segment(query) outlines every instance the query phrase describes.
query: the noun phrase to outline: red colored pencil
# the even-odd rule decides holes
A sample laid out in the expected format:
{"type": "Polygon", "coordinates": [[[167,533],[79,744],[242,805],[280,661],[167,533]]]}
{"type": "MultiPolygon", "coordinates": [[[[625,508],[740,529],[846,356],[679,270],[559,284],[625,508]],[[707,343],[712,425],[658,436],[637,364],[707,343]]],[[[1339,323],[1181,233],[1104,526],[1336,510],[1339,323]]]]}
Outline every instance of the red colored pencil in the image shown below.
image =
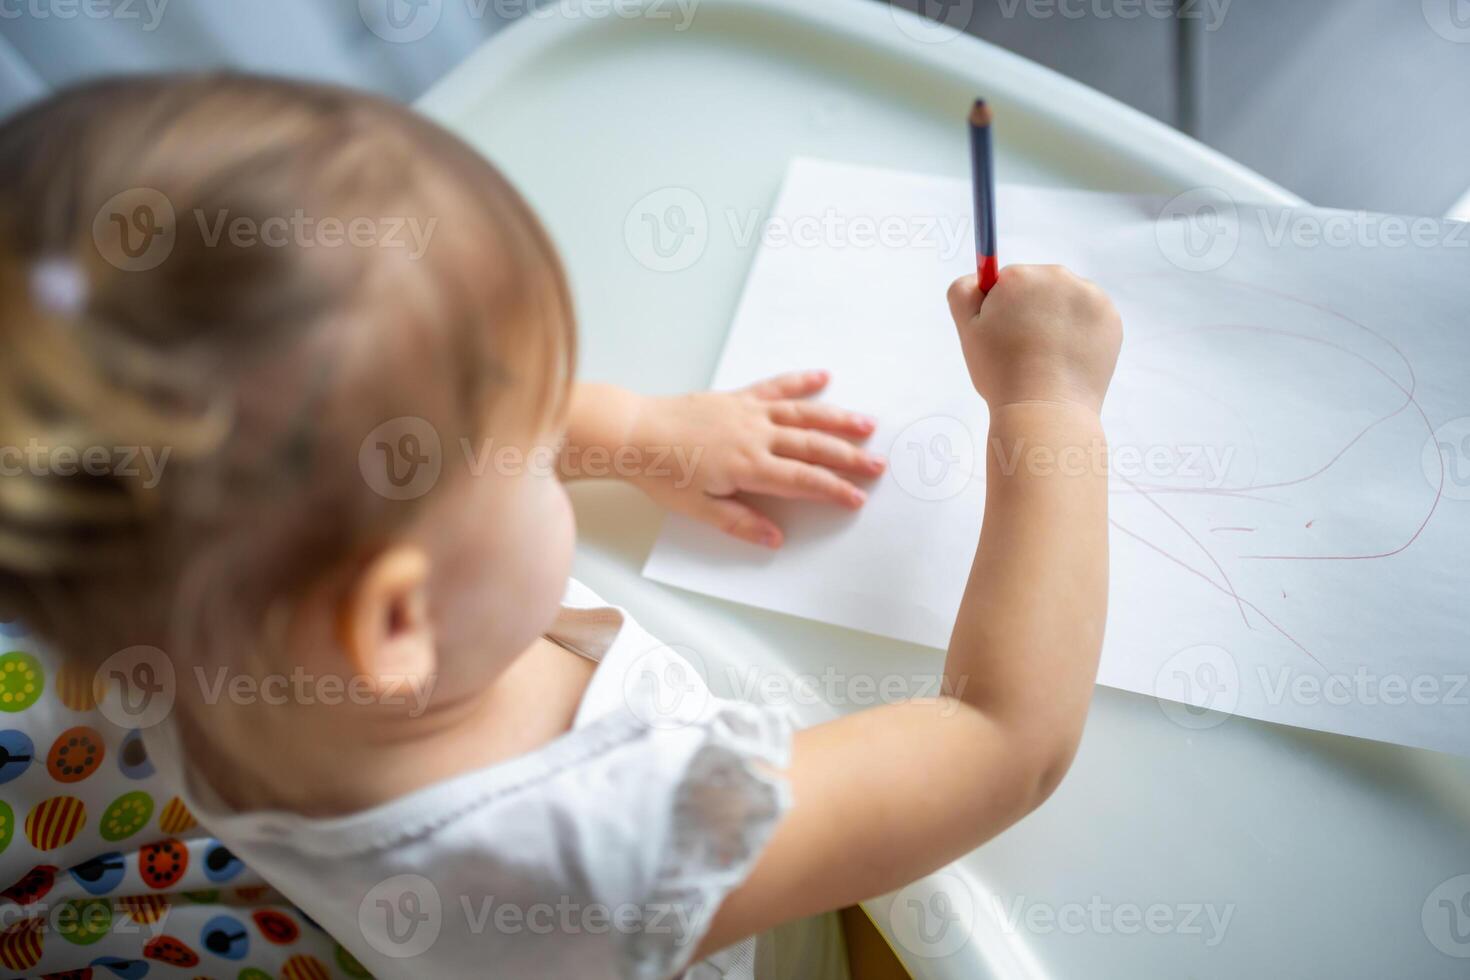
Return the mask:
{"type": "Polygon", "coordinates": [[[996,285],[999,270],[996,235],[995,186],[991,129],[993,112],[983,99],[976,99],[969,118],[974,194],[974,212],[978,278],[981,291],[987,293],[996,285]]]}

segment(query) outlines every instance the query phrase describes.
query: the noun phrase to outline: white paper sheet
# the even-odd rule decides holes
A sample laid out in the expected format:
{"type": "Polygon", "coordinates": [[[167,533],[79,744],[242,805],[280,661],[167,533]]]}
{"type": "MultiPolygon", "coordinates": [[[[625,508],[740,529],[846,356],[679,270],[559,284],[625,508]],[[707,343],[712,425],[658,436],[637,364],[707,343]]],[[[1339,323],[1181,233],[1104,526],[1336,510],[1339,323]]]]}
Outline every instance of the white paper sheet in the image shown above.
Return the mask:
{"type": "MultiPolygon", "coordinates": [[[[1209,728],[1231,714],[1470,755],[1470,224],[1234,203],[1207,189],[1173,200],[1003,186],[999,196],[1003,262],[1059,262],[1104,285],[1123,314],[1127,340],[1103,418],[1111,442],[1112,594],[1100,682],[1157,698],[1182,726],[1209,728]]],[[[935,647],[945,646],[978,537],[983,497],[986,409],[971,387],[944,298],[949,281],[974,268],[967,182],[798,159],[773,209],[712,386],[730,389],[783,370],[825,366],[834,374],[826,399],[874,415],[881,425],[868,445],[890,457],[890,468],[858,515],[807,504],[760,501],[787,531],[787,544],[774,554],[680,518],[669,518],[644,571],[652,579],[727,599],[935,647]]]]}

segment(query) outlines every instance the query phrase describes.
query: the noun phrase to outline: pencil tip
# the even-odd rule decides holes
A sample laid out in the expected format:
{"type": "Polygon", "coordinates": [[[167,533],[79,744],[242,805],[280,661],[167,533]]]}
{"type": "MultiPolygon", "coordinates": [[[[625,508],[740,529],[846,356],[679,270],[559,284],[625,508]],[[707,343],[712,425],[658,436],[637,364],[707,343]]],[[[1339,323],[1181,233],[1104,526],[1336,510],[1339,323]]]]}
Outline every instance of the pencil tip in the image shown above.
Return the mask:
{"type": "Polygon", "coordinates": [[[993,112],[984,99],[976,99],[969,117],[970,125],[979,126],[989,126],[993,120],[993,112]]]}

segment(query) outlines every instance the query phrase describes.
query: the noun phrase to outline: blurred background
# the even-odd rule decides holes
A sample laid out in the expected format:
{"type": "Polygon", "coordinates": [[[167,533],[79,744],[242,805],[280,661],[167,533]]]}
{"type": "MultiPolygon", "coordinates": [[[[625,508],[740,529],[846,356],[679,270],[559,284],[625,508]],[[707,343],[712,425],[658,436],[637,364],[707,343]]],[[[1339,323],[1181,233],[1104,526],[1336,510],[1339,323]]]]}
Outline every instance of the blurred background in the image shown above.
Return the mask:
{"type": "MultiPolygon", "coordinates": [[[[1470,219],[1470,0],[892,0],[895,4],[1002,46],[1086,83],[1199,138],[1318,205],[1438,216],[1451,212],[1470,219]]],[[[333,80],[411,101],[491,34],[523,15],[539,0],[0,0],[0,115],[69,81],[108,72],[228,66],[333,80]],[[426,4],[437,8],[435,27],[420,38],[403,28],[426,4]]]]}

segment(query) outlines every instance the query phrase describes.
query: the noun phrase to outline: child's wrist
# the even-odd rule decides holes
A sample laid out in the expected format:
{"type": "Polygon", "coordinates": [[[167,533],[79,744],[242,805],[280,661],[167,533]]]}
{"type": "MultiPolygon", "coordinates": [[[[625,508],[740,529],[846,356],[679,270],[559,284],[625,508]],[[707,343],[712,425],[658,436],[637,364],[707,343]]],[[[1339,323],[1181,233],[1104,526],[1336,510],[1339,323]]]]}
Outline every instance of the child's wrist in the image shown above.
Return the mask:
{"type": "Polygon", "coordinates": [[[1048,420],[1100,428],[1100,405],[1086,398],[1054,396],[1050,397],[1021,397],[989,405],[992,429],[999,424],[1048,420]]]}
{"type": "Polygon", "coordinates": [[[1061,400],[1024,400],[992,408],[987,442],[992,461],[1001,465],[1003,475],[1014,473],[1021,466],[1032,476],[1061,475],[1107,477],[1109,470],[1108,446],[1098,410],[1087,405],[1061,400]]]}
{"type": "Polygon", "coordinates": [[[1056,359],[1028,360],[1023,358],[1011,363],[1006,370],[996,371],[981,391],[992,411],[1014,404],[1054,404],[1080,407],[1095,414],[1100,412],[1108,386],[1108,377],[1056,359]]]}
{"type": "MultiPolygon", "coordinates": [[[[638,433],[649,399],[623,388],[604,384],[578,384],[573,393],[562,454],[564,475],[571,475],[576,468],[576,461],[592,454],[611,459],[624,447],[637,444],[638,433]]],[[[620,475],[617,467],[613,467],[610,476],[620,475]]]]}
{"type": "Polygon", "coordinates": [[[648,450],[657,440],[656,432],[658,421],[658,399],[626,390],[622,390],[623,400],[620,405],[621,415],[618,447],[627,446],[642,452],[648,450]]]}

